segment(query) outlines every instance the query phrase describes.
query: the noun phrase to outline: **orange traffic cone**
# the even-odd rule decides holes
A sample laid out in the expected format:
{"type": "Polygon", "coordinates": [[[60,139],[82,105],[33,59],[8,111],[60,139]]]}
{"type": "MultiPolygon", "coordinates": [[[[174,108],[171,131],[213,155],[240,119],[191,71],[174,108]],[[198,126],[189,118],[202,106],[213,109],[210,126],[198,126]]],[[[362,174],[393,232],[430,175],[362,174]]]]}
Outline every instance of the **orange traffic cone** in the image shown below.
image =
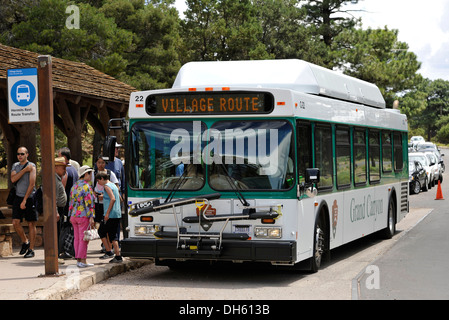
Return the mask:
{"type": "Polygon", "coordinates": [[[440,181],[438,181],[438,185],[437,194],[435,200],[444,200],[442,193],[441,185],[440,181]]]}

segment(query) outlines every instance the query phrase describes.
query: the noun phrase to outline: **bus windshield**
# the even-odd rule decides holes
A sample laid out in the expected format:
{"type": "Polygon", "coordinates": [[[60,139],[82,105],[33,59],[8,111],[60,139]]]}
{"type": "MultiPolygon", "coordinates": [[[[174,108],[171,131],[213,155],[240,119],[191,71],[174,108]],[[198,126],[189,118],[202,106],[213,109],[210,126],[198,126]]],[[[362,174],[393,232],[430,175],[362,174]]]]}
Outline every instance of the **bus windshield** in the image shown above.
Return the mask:
{"type": "Polygon", "coordinates": [[[219,151],[213,154],[214,161],[209,168],[209,184],[213,189],[221,191],[232,190],[236,188],[254,190],[277,190],[288,189],[294,183],[292,136],[292,126],[286,121],[221,121],[214,124],[211,130],[211,135],[220,138],[215,149],[219,151]]]}
{"type": "Polygon", "coordinates": [[[287,190],[294,184],[294,150],[292,142],[293,132],[291,124],[284,120],[273,120],[271,121],[216,121],[209,129],[203,121],[182,121],[138,122],[133,125],[131,131],[131,153],[129,169],[130,186],[135,189],[164,190],[199,190],[205,186],[207,173],[207,181],[212,189],[220,191],[251,190],[287,190]]]}

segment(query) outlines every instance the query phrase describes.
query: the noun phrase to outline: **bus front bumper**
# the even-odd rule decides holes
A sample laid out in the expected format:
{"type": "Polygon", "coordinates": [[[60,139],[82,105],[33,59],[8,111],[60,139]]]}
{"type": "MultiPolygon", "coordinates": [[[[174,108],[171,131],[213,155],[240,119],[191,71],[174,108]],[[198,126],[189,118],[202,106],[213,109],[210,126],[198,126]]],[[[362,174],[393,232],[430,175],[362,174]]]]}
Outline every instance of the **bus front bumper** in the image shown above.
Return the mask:
{"type": "Polygon", "coordinates": [[[176,239],[154,239],[128,238],[121,241],[121,254],[126,257],[146,259],[158,259],[162,260],[167,259],[204,260],[243,261],[286,263],[294,263],[296,260],[296,241],[270,241],[266,240],[256,241],[249,240],[245,241],[233,240],[223,240],[220,250],[214,250],[192,246],[185,248],[178,248],[176,239]]]}

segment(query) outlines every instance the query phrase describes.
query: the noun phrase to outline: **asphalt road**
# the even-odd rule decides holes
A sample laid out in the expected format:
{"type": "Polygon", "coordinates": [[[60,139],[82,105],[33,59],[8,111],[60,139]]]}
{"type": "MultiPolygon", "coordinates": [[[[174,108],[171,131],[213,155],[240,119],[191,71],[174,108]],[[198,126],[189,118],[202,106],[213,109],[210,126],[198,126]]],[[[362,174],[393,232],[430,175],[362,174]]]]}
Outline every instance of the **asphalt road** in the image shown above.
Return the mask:
{"type": "Polygon", "coordinates": [[[151,264],[104,281],[74,295],[69,298],[79,300],[165,300],[192,301],[235,300],[246,301],[303,300],[400,299],[447,299],[449,295],[449,280],[445,273],[449,263],[449,257],[445,254],[449,248],[449,237],[446,232],[449,226],[449,210],[445,208],[449,200],[449,169],[442,185],[444,194],[448,200],[434,200],[438,188],[433,188],[427,192],[411,196],[410,201],[411,213],[397,225],[397,232],[393,239],[381,240],[375,235],[366,237],[336,249],[331,252],[331,261],[325,263],[317,274],[234,264],[230,265],[172,269],[151,264]]]}
{"type": "MultiPolygon", "coordinates": [[[[410,196],[410,206],[415,209],[424,208],[431,208],[432,212],[428,215],[415,227],[408,232],[393,246],[384,254],[372,263],[372,268],[369,272],[365,272],[359,280],[359,299],[386,300],[402,300],[417,299],[424,300],[429,299],[436,300],[449,299],[449,279],[447,275],[449,268],[449,213],[449,173],[446,169],[441,186],[444,200],[436,200],[437,186],[426,192],[410,196]]],[[[444,153],[449,156],[447,148],[444,153]]]]}

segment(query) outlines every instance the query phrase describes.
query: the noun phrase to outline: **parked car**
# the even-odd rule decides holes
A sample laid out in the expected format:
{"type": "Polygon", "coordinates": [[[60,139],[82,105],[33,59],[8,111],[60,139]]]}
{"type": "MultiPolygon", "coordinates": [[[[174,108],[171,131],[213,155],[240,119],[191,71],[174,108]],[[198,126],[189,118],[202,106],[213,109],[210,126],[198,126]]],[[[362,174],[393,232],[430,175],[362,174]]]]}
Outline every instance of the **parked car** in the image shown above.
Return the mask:
{"type": "Polygon", "coordinates": [[[434,152],[428,151],[429,152],[424,152],[429,161],[431,170],[432,170],[434,180],[432,181],[432,185],[433,187],[442,176],[442,173],[440,173],[440,168],[436,154],[434,152]]]}
{"type": "Polygon", "coordinates": [[[417,194],[421,191],[422,187],[422,186],[427,184],[427,176],[425,171],[420,162],[416,161],[409,161],[409,184],[410,194],[417,194]]]}
{"type": "Polygon", "coordinates": [[[438,160],[438,162],[442,169],[442,172],[446,171],[445,170],[444,162],[442,156],[443,158],[444,154],[442,154],[436,145],[430,142],[424,142],[426,143],[421,143],[416,149],[416,151],[421,152],[425,152],[432,151],[436,153],[438,160]]]}
{"type": "Polygon", "coordinates": [[[425,142],[425,139],[421,136],[412,136],[410,140],[410,141],[412,144],[412,146],[416,148],[418,145],[425,142]]]}
{"type": "Polygon", "coordinates": [[[409,161],[416,161],[420,163],[420,164],[423,168],[426,174],[426,182],[423,186],[422,184],[423,191],[427,191],[427,190],[432,188],[435,184],[434,170],[431,165],[430,162],[429,158],[424,154],[426,153],[418,152],[411,152],[413,153],[409,153],[409,161]]]}

